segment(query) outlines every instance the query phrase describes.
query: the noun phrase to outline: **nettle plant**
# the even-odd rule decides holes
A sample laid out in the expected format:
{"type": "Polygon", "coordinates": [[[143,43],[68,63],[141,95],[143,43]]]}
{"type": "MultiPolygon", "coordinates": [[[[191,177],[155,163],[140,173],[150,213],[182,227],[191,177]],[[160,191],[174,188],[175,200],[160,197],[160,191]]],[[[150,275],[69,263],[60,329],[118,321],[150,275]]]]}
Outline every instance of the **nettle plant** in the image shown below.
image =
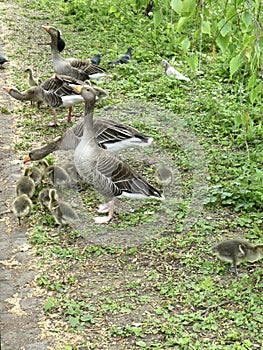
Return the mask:
{"type": "Polygon", "coordinates": [[[262,88],[263,62],[262,58],[263,40],[263,15],[262,2],[259,0],[227,0],[223,2],[215,0],[134,0],[132,1],[134,7],[137,11],[141,10],[147,16],[152,18],[153,24],[156,30],[160,27],[166,31],[166,34],[169,38],[169,45],[167,50],[174,50],[174,47],[178,47],[188,56],[187,60],[190,67],[194,72],[202,67],[202,59],[204,54],[210,51],[215,61],[218,52],[228,63],[230,78],[239,74],[242,83],[249,92],[250,103],[254,104],[262,98],[262,88]]]}

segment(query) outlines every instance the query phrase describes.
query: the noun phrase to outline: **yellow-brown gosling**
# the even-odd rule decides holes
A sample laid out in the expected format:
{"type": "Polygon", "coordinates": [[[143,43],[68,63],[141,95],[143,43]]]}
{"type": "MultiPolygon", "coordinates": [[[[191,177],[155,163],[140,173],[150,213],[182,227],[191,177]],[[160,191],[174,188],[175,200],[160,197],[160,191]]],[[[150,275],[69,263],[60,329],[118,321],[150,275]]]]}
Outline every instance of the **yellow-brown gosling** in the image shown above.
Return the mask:
{"type": "Polygon", "coordinates": [[[22,194],[15,198],[11,205],[11,208],[14,214],[18,219],[19,225],[21,224],[21,218],[27,216],[29,216],[32,210],[33,205],[31,200],[26,194],[22,194]]]}
{"type": "Polygon", "coordinates": [[[31,177],[32,172],[31,168],[27,167],[24,172],[24,175],[20,176],[16,183],[16,192],[17,196],[24,194],[28,195],[30,198],[34,195],[35,191],[35,183],[33,179],[31,177]]]}

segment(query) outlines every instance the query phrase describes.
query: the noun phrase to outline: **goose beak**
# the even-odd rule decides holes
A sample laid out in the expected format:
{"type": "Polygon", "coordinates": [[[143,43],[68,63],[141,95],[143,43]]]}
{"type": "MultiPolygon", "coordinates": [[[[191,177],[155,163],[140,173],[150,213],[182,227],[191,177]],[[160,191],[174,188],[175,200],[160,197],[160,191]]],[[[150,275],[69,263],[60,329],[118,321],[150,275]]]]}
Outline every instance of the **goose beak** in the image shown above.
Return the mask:
{"type": "Polygon", "coordinates": [[[79,94],[80,94],[83,88],[83,86],[79,85],[69,84],[69,85],[73,90],[79,94]]]}
{"type": "Polygon", "coordinates": [[[42,27],[45,31],[49,32],[50,26],[42,26],[42,27]]]}
{"type": "Polygon", "coordinates": [[[31,161],[31,159],[28,155],[28,157],[24,158],[23,162],[24,164],[31,161]]]}
{"type": "Polygon", "coordinates": [[[7,87],[3,87],[3,89],[9,93],[11,90],[11,88],[7,87]]]}

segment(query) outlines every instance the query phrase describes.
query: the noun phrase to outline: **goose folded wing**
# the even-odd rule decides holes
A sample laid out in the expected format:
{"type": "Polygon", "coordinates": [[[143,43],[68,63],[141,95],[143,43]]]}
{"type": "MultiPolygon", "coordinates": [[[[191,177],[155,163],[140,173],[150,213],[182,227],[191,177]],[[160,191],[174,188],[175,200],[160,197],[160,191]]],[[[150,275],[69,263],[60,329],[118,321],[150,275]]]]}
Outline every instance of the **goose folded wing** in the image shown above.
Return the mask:
{"type": "Polygon", "coordinates": [[[124,195],[124,196],[131,197],[143,198],[150,197],[156,197],[161,198],[162,196],[160,192],[158,191],[142,178],[138,175],[126,164],[118,158],[111,154],[111,156],[100,156],[98,164],[97,169],[103,177],[105,181],[110,180],[109,183],[111,187],[111,191],[116,197],[124,195]]]}

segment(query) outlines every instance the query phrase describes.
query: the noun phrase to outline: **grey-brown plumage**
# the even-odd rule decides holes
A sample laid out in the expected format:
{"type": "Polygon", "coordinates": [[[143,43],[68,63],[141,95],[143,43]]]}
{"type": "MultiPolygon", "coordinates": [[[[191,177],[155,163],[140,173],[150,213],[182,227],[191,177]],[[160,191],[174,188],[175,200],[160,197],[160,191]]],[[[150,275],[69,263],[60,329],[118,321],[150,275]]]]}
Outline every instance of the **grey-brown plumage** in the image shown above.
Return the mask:
{"type": "Polygon", "coordinates": [[[35,166],[31,166],[30,168],[31,172],[30,176],[33,180],[35,184],[36,187],[41,184],[44,173],[43,173],[42,169],[38,168],[40,167],[35,166]]]}
{"type": "Polygon", "coordinates": [[[71,183],[71,180],[67,172],[62,166],[56,165],[53,164],[53,165],[48,166],[45,171],[45,174],[49,182],[55,187],[61,188],[63,187],[65,188],[70,187],[71,183]]]}
{"type": "Polygon", "coordinates": [[[28,74],[28,83],[30,87],[32,87],[37,86],[41,84],[41,80],[36,77],[34,77],[32,68],[30,67],[27,68],[23,71],[28,74]]]}
{"type": "MultiPolygon", "coordinates": [[[[149,146],[152,143],[153,139],[141,133],[136,129],[128,125],[116,122],[110,119],[102,118],[96,118],[94,121],[94,130],[99,146],[113,152],[118,152],[128,148],[149,146]]],[[[81,120],[68,129],[62,136],[40,148],[34,149],[29,153],[29,156],[24,159],[24,163],[31,161],[42,159],[49,154],[58,150],[75,150],[83,135],[83,129],[84,121],[81,120]]]]}
{"type": "Polygon", "coordinates": [[[155,173],[155,176],[158,183],[164,185],[164,186],[168,186],[172,184],[173,178],[173,174],[170,168],[162,165],[158,167],[155,173]]]}
{"type": "Polygon", "coordinates": [[[40,203],[42,208],[44,209],[48,208],[48,207],[50,200],[49,193],[50,189],[49,188],[45,188],[43,189],[39,192],[38,199],[40,203]]]}
{"type": "Polygon", "coordinates": [[[48,207],[55,220],[58,225],[63,225],[72,224],[79,220],[79,218],[77,214],[70,205],[70,204],[64,201],[59,200],[57,192],[55,189],[50,189],[49,192],[49,198],[50,198],[49,202],[48,207]]]}
{"type": "Polygon", "coordinates": [[[108,63],[109,65],[113,65],[124,64],[128,63],[129,59],[130,61],[132,57],[132,52],[133,48],[132,47],[128,47],[127,51],[124,55],[117,59],[113,61],[108,63]]]}
{"type": "Polygon", "coordinates": [[[29,196],[30,198],[34,195],[35,191],[35,183],[33,179],[31,177],[32,171],[30,167],[27,167],[24,172],[24,175],[20,176],[16,183],[16,192],[17,196],[20,196],[21,194],[25,194],[29,196]]]}
{"type": "Polygon", "coordinates": [[[212,252],[216,254],[218,258],[229,263],[231,268],[233,267],[237,276],[237,267],[241,262],[246,261],[253,262],[258,260],[262,257],[263,253],[263,244],[253,245],[248,242],[244,240],[236,239],[231,240],[226,240],[219,243],[212,247],[212,252]]]}
{"type": "Polygon", "coordinates": [[[62,58],[57,48],[58,44],[58,35],[59,31],[55,27],[49,26],[43,26],[43,29],[50,35],[51,39],[51,48],[52,60],[54,69],[57,74],[70,76],[83,81],[88,80],[92,74],[102,73],[105,71],[97,65],[92,64],[86,60],[69,58],[62,58]]]}
{"type": "Polygon", "coordinates": [[[41,85],[34,86],[26,90],[21,92],[15,88],[4,87],[4,90],[8,92],[10,96],[18,100],[22,101],[26,101],[37,102],[39,106],[40,104],[45,103],[51,107],[54,118],[54,122],[50,126],[57,126],[56,109],[59,107],[64,107],[69,108],[69,113],[66,121],[70,121],[72,116],[72,106],[77,104],[83,102],[83,98],[72,90],[69,85],[74,84],[86,85],[88,84],[68,76],[62,76],[56,75],[55,77],[49,78],[40,84],[41,85]]]}
{"type": "Polygon", "coordinates": [[[26,194],[22,194],[18,196],[17,196],[11,205],[11,208],[14,214],[18,219],[19,225],[21,224],[21,218],[27,216],[29,216],[31,213],[33,205],[31,200],[26,194]]]}
{"type": "Polygon", "coordinates": [[[150,198],[163,199],[161,193],[138,175],[125,163],[114,154],[99,147],[94,133],[93,124],[93,113],[97,92],[91,87],[86,88],[76,86],[72,88],[81,93],[85,101],[84,126],[83,136],[74,153],[74,160],[78,173],[102,195],[110,200],[107,204],[100,207],[98,211],[110,213],[107,217],[99,217],[94,220],[98,223],[105,223],[110,221],[113,216],[114,210],[114,198],[120,197],[141,198],[150,198]]]}

